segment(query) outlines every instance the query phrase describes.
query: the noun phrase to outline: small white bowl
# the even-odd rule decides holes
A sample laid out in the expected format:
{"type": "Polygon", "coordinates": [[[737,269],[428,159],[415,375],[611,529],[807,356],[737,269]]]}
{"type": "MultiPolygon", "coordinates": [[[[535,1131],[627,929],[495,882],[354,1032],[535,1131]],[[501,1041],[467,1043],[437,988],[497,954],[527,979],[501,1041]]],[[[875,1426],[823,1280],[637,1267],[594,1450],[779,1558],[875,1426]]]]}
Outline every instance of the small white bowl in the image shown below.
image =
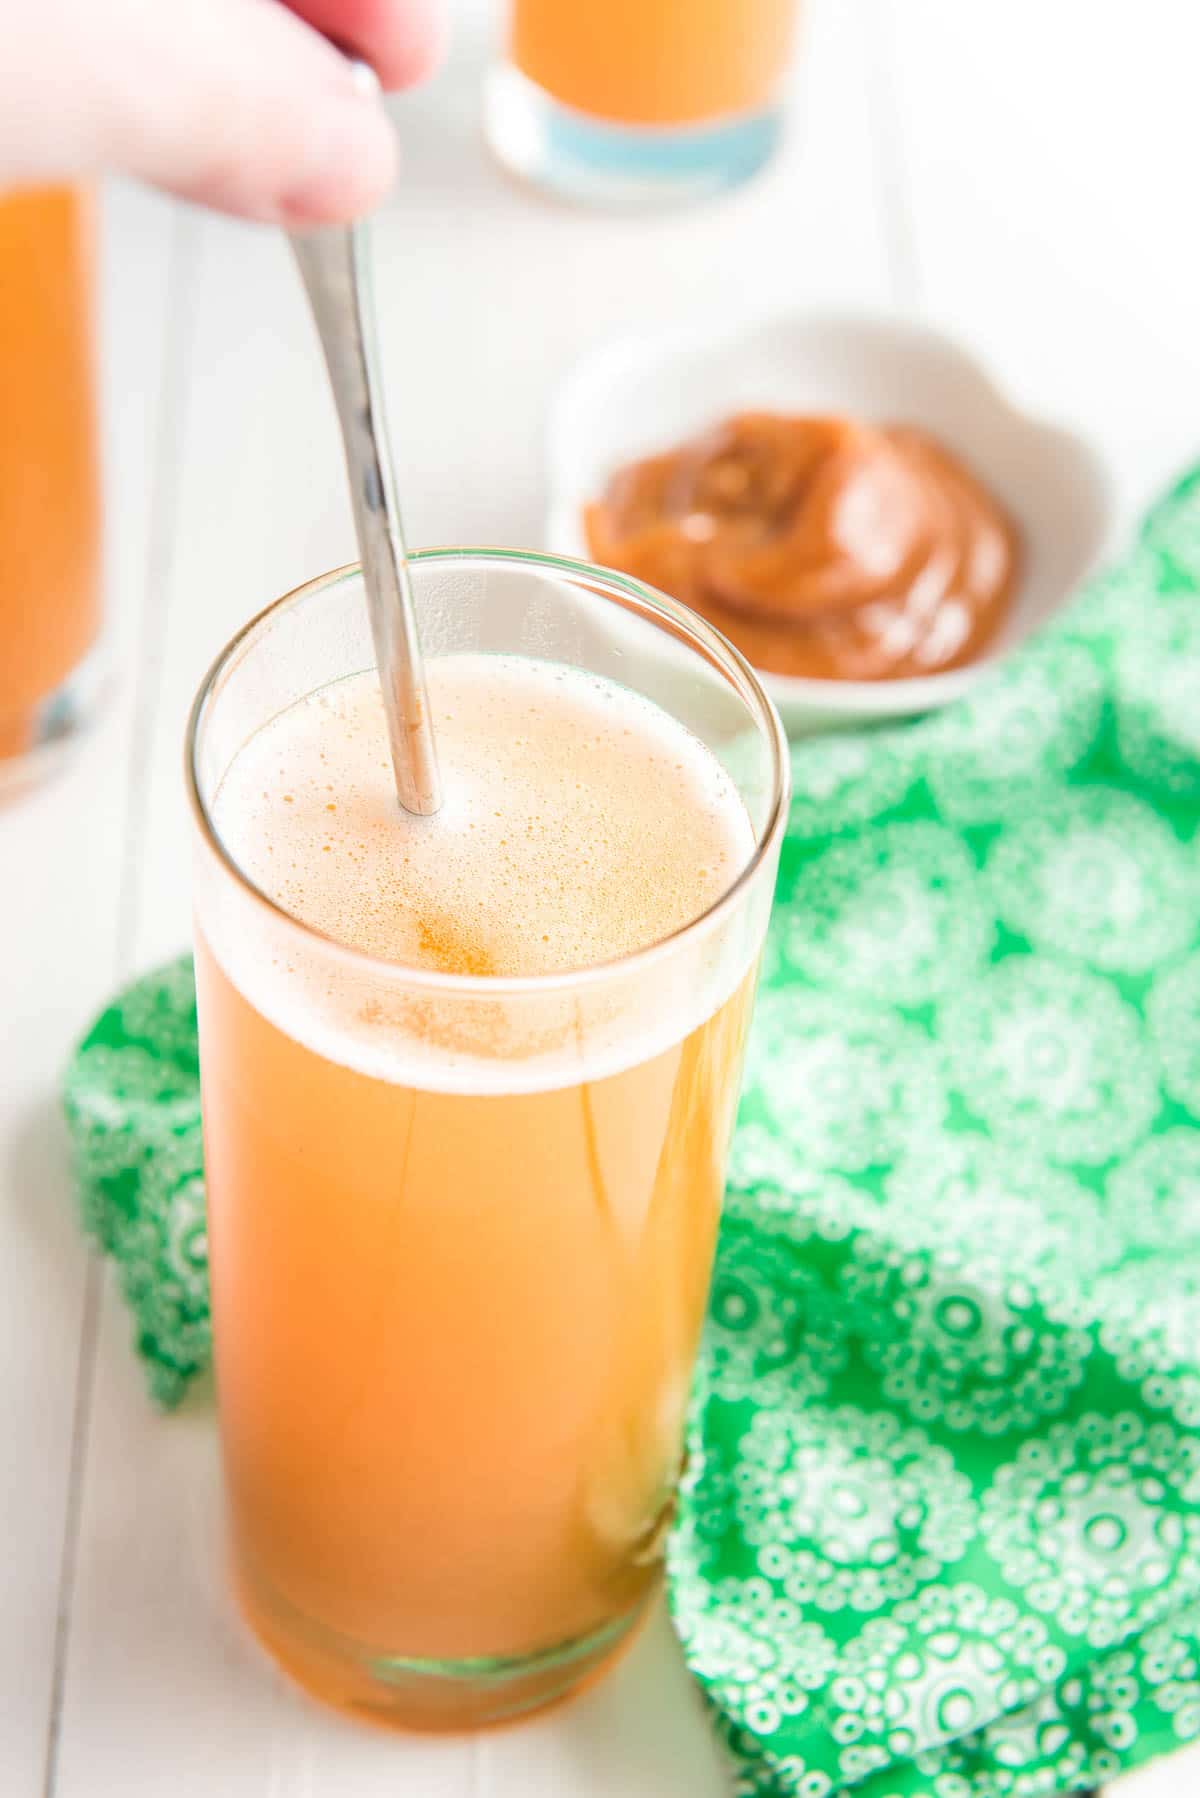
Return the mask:
{"type": "Polygon", "coordinates": [[[929,328],[869,317],[794,314],[776,316],[731,330],[728,326],[633,337],[593,352],[565,379],[551,409],[548,446],[551,495],[546,528],[549,548],[574,555],[586,554],[581,513],[621,463],[668,448],[740,409],[838,413],[925,428],[954,450],[1011,512],[1023,534],[1023,570],[1011,614],[998,639],[982,658],[964,667],[919,678],[872,682],[803,679],[764,672],[764,682],[792,733],[913,715],[942,706],[972,690],[992,663],[1041,626],[1064,605],[1105,546],[1111,484],[1094,451],[1070,433],[1017,409],[969,354],[929,328]]]}

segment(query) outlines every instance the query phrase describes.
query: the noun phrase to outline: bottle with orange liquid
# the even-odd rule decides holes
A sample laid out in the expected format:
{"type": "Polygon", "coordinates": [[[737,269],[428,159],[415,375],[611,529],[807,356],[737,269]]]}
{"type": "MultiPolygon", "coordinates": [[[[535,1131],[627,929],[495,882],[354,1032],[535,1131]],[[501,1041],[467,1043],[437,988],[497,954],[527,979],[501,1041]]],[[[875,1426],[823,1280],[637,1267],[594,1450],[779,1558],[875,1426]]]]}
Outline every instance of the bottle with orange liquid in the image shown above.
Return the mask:
{"type": "Polygon", "coordinates": [[[778,721],[747,666],[709,627],[633,582],[546,557],[440,550],[411,559],[439,751],[444,803],[432,819],[399,812],[358,572],[318,580],[270,609],[225,651],[196,700],[188,747],[196,836],[196,954],[215,1358],[234,1576],[248,1620],[275,1657],[318,1696],[384,1721],[433,1729],[482,1725],[552,1701],[607,1665],[660,1585],[693,1359],[702,1325],[742,1056],[785,809],[786,753],[778,721]]]}
{"type": "Polygon", "coordinates": [[[93,203],[89,192],[62,186],[0,195],[0,536],[0,792],[19,784],[44,764],[49,750],[69,737],[82,721],[91,698],[87,665],[100,625],[100,502],[93,341],[93,203]]]}
{"type": "Polygon", "coordinates": [[[772,153],[781,131],[781,91],[795,27],[798,0],[511,0],[506,58],[490,75],[484,110],[489,141],[501,161],[518,174],[575,199],[614,204],[650,204],[697,198],[738,184],[756,172],[772,153]]]}

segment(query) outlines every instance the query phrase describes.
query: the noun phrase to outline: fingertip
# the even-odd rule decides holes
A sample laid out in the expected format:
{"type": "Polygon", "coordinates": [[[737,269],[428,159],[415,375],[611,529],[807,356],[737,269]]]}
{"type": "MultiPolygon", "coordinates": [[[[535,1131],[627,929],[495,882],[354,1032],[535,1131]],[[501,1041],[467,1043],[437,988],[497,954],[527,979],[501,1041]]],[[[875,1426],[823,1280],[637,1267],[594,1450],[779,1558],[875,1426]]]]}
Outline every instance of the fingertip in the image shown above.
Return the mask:
{"type": "Polygon", "coordinates": [[[411,86],[429,77],[444,59],[448,34],[446,17],[443,7],[430,0],[405,8],[403,19],[390,38],[385,39],[376,67],[385,90],[394,91],[411,86]]]}

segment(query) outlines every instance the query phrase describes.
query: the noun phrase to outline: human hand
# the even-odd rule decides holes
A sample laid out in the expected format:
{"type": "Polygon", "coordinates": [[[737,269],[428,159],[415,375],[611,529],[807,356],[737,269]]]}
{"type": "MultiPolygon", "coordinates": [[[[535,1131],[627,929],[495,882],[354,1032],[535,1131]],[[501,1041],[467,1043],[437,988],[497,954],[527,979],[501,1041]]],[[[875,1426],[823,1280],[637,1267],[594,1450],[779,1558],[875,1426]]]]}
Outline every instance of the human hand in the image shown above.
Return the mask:
{"type": "Polygon", "coordinates": [[[348,58],[369,64],[387,89],[404,88],[423,78],[437,61],[441,28],[439,0],[166,0],[0,0],[0,187],[73,178],[113,168],[228,212],[296,227],[359,215],[382,197],[394,175],[396,146],[376,88],[348,58]]]}

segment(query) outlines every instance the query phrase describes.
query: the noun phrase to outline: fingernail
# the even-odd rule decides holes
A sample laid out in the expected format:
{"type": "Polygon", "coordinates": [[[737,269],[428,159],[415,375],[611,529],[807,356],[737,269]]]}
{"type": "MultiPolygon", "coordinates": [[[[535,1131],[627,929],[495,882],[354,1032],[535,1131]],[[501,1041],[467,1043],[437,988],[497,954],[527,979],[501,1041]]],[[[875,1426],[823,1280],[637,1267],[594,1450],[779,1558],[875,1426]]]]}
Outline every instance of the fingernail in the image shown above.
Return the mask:
{"type": "MultiPolygon", "coordinates": [[[[386,194],[395,173],[396,148],[393,128],[377,97],[335,95],[326,95],[311,120],[305,168],[280,201],[284,215],[298,222],[342,219],[368,209],[386,194]]],[[[367,70],[378,96],[378,85],[367,70]]]]}

